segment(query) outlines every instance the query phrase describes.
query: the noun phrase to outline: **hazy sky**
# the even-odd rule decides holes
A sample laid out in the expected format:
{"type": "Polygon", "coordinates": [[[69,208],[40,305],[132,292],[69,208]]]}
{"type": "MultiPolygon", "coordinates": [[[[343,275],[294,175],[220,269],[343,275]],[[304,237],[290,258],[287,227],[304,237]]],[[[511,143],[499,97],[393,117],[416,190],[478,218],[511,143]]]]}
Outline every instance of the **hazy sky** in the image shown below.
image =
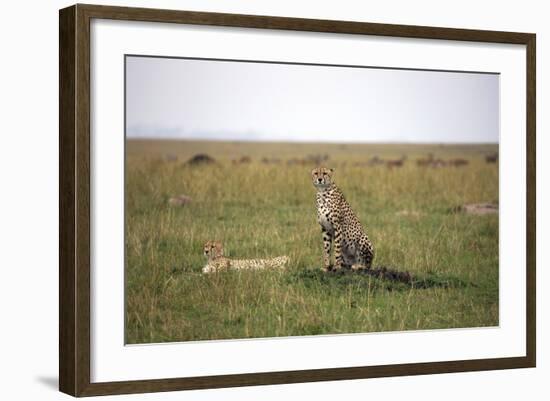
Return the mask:
{"type": "Polygon", "coordinates": [[[462,73],[278,64],[137,57],[126,57],[126,112],[128,137],[171,138],[190,138],[236,140],[346,142],[499,142],[499,76],[494,74],[462,73]]]}

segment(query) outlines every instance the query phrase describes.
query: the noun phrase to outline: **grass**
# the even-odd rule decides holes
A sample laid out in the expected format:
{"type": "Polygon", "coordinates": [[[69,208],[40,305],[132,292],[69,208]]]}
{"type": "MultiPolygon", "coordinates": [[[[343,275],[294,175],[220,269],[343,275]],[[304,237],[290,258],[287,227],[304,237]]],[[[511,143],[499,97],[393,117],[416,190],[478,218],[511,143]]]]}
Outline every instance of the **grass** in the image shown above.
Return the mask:
{"type": "Polygon", "coordinates": [[[484,163],[484,154],[498,151],[497,145],[370,145],[280,144],[128,140],[127,144],[126,189],[126,343],[137,343],[427,329],[498,326],[498,215],[475,216],[448,212],[451,208],[465,203],[498,202],[498,165],[484,163]],[[310,165],[288,165],[283,161],[316,153],[330,154],[328,165],[335,167],[335,180],[367,230],[376,250],[374,265],[410,272],[413,283],[405,283],[364,274],[326,274],[321,272],[321,238],[315,210],[315,190],[309,180],[310,165]],[[204,262],[201,245],[208,239],[222,240],[229,257],[252,258],[288,255],[292,260],[287,272],[232,272],[208,275],[199,274],[204,262]],[[418,167],[413,160],[428,153],[444,159],[460,156],[470,161],[467,166],[436,169],[418,167]],[[367,160],[374,155],[384,158],[409,157],[402,168],[354,167],[354,162],[367,160]],[[207,153],[218,161],[213,165],[189,167],[183,163],[196,153],[207,153]],[[192,196],[192,204],[180,207],[168,206],[168,198],[180,194],[192,196]],[[230,160],[245,155],[253,157],[250,164],[233,165],[230,160]],[[263,156],[282,158],[282,164],[264,164],[259,161],[263,156]]]}

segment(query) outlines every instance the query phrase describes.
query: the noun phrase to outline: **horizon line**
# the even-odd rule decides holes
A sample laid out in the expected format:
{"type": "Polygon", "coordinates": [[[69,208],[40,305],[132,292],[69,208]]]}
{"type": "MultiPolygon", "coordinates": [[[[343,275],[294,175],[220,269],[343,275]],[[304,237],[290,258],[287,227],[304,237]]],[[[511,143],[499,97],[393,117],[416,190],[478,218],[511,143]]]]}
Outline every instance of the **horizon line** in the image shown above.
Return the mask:
{"type": "Polygon", "coordinates": [[[501,142],[477,142],[473,141],[461,142],[449,142],[427,141],[344,141],[324,141],[292,140],[288,139],[282,140],[261,140],[256,139],[252,140],[242,139],[228,139],[206,138],[188,138],[166,137],[157,137],[137,136],[133,137],[125,135],[125,140],[168,141],[195,142],[216,142],[251,143],[282,143],[305,144],[331,144],[335,145],[342,144],[357,144],[374,145],[378,144],[407,145],[499,145],[501,142]]]}

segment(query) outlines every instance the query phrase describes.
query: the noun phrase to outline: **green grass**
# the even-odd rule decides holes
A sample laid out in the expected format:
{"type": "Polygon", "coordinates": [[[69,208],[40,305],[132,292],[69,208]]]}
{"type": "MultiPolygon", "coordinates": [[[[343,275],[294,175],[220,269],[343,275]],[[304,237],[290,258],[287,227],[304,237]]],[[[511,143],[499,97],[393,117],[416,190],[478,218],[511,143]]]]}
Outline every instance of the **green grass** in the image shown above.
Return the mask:
{"type": "Polygon", "coordinates": [[[133,343],[282,336],[488,326],[498,325],[498,215],[477,216],[449,213],[449,209],[465,203],[498,202],[498,165],[484,163],[483,154],[498,151],[497,145],[367,145],[277,144],[129,140],[127,144],[126,188],[126,342],[133,343]],[[332,159],[326,164],[335,167],[335,180],[367,230],[376,250],[374,266],[386,266],[413,274],[413,282],[408,284],[362,274],[326,274],[321,272],[321,246],[320,229],[316,221],[315,192],[308,175],[312,166],[286,165],[284,160],[315,153],[328,153],[332,159]],[[292,262],[287,272],[232,272],[208,275],[199,274],[203,265],[202,244],[211,238],[222,241],[229,257],[249,258],[289,255],[292,262]],[[428,153],[441,158],[463,157],[471,161],[466,167],[433,169],[417,167],[414,160],[428,153]],[[374,155],[384,158],[409,157],[403,168],[390,170],[384,167],[354,167],[354,162],[367,160],[374,155]],[[216,165],[190,167],[183,163],[195,153],[207,153],[217,159],[216,165]],[[168,198],[180,194],[190,195],[194,202],[182,207],[169,207],[168,198]],[[252,164],[233,165],[230,160],[244,155],[252,156],[252,164]],[[264,164],[259,161],[264,156],[284,159],[282,164],[264,164]],[[165,161],[167,153],[178,157],[178,161],[165,161]]]}

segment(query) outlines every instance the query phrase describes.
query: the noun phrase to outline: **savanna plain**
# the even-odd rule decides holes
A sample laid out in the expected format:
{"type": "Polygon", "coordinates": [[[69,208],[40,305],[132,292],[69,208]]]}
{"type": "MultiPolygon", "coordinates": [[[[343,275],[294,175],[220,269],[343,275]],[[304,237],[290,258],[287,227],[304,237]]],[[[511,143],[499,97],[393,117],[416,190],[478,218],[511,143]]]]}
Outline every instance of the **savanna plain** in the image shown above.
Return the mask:
{"type": "Polygon", "coordinates": [[[469,213],[468,205],[486,203],[498,206],[498,145],[326,144],[150,140],[126,140],[125,197],[125,336],[129,344],[225,339],[496,326],[499,322],[498,213],[469,213]],[[317,163],[334,168],[334,179],[368,233],[375,247],[374,272],[406,272],[407,281],[395,279],[391,274],[369,274],[348,271],[337,273],[323,272],[321,231],[316,219],[315,191],[309,173],[317,163]],[[233,271],[211,274],[200,273],[205,263],[202,246],[208,239],[221,241],[229,258],[262,258],[289,255],[291,262],[285,271],[233,271]]]}

